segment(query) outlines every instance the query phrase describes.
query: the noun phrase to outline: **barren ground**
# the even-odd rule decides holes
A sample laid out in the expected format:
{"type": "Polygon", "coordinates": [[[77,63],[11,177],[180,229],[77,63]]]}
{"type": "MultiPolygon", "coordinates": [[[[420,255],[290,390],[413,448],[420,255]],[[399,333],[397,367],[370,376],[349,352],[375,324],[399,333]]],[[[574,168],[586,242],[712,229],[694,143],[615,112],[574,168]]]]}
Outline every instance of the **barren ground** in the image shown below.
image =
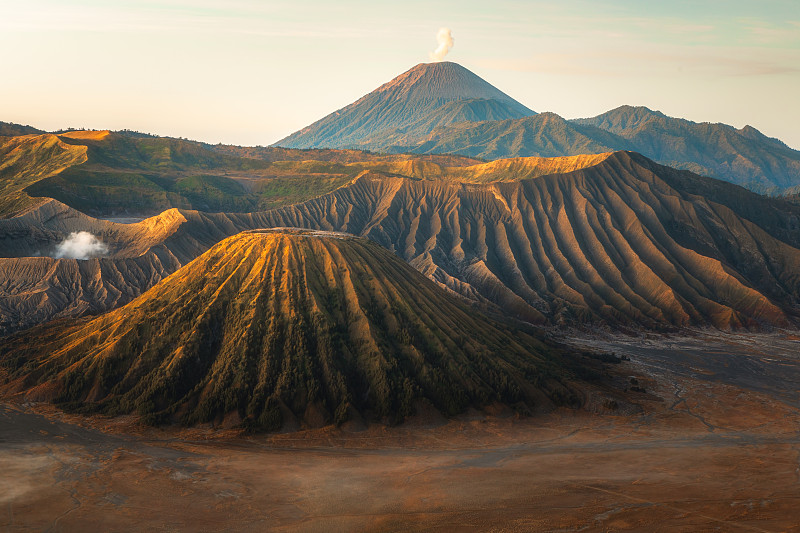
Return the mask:
{"type": "Polygon", "coordinates": [[[180,531],[418,531],[800,531],[800,338],[781,334],[768,335],[700,333],[683,337],[585,337],[569,339],[575,344],[615,351],[632,359],[616,367],[620,380],[647,391],[629,391],[628,398],[641,409],[620,408],[597,413],[565,410],[534,418],[518,419],[502,412],[490,417],[473,413],[452,421],[423,416],[399,428],[355,427],[246,438],[201,429],[181,431],[140,428],[127,419],[88,420],[62,415],[47,406],[0,405],[0,531],[112,531],[135,530],[180,531]]]}

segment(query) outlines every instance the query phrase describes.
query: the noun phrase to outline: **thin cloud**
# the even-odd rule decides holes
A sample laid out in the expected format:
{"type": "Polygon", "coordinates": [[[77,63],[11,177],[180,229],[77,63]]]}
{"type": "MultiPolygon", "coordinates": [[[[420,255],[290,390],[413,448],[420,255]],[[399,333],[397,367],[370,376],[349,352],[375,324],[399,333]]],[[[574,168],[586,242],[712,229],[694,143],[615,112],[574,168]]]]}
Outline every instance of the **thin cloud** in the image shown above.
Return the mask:
{"type": "Polygon", "coordinates": [[[759,44],[766,45],[800,46],[800,33],[798,30],[800,23],[791,21],[781,25],[774,25],[759,21],[750,21],[745,26],[748,32],[748,36],[754,41],[759,44]]]}
{"type": "Polygon", "coordinates": [[[267,11],[241,11],[233,15],[179,7],[183,4],[177,6],[139,9],[97,6],[90,8],[76,9],[63,6],[50,6],[45,10],[36,9],[32,6],[22,6],[6,12],[0,20],[0,30],[10,32],[38,33],[43,32],[100,33],[168,33],[241,34],[270,37],[322,38],[351,39],[367,37],[383,34],[380,30],[368,27],[351,27],[324,25],[314,27],[305,22],[294,22],[266,17],[267,11]]]}
{"type": "Polygon", "coordinates": [[[663,74],[678,70],[688,71],[697,76],[764,76],[800,73],[800,63],[788,61],[783,63],[763,59],[689,53],[677,54],[628,52],[615,54],[545,53],[536,55],[528,59],[481,60],[477,62],[481,67],[486,69],[574,76],[610,76],[652,74],[663,74]]]}

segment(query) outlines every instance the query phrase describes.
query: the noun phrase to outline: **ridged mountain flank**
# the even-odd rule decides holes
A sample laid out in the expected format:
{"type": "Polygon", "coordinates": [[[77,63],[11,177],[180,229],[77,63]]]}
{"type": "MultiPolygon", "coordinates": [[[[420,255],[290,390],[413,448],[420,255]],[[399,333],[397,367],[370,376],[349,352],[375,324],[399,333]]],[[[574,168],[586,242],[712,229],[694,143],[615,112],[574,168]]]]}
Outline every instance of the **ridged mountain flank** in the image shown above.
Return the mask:
{"type": "Polygon", "coordinates": [[[126,306],[93,319],[47,326],[5,339],[0,354],[1,363],[12,374],[4,392],[26,391],[28,397],[53,400],[60,405],[111,414],[132,413],[147,415],[153,421],[180,421],[189,424],[230,419],[252,428],[277,429],[287,422],[315,425],[343,421],[352,416],[396,422],[426,402],[446,414],[497,402],[523,409],[544,408],[572,397],[561,381],[565,374],[562,352],[537,338],[533,330],[492,320],[450,294],[376,243],[343,234],[280,229],[245,232],[228,238],[126,306]]]}
{"type": "Polygon", "coordinates": [[[638,327],[713,326],[724,328],[789,326],[798,324],[800,304],[800,207],[785,200],[760,196],[738,186],[659,165],[635,153],[621,152],[592,156],[502,160],[463,167],[444,167],[426,162],[394,162],[378,165],[386,171],[366,170],[338,190],[292,206],[245,214],[171,210],[138,225],[120,225],[77,216],[73,210],[39,208],[22,217],[0,222],[0,243],[17,256],[31,253],[30,240],[41,237],[41,247],[65,237],[68,232],[84,230],[100,235],[114,256],[89,261],[0,258],[0,272],[17,281],[0,286],[0,309],[8,332],[54,317],[113,307],[127,301],[227,237],[247,229],[286,226],[349,232],[376,241],[440,284],[478,302],[494,303],[525,321],[577,325],[589,322],[638,327]],[[83,272],[80,280],[64,280],[61,268],[83,272]]]}
{"type": "Polygon", "coordinates": [[[280,141],[276,145],[291,148],[371,148],[406,143],[408,138],[427,134],[435,128],[466,121],[502,120],[529,116],[535,113],[464,67],[452,62],[438,62],[418,65],[349,105],[280,141]]]}

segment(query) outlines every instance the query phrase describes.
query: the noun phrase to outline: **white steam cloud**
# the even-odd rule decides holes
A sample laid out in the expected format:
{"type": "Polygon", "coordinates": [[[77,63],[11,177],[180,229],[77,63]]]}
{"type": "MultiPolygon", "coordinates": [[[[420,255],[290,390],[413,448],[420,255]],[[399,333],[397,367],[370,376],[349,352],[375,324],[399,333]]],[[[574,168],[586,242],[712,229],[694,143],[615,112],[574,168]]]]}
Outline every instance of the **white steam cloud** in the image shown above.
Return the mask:
{"type": "Polygon", "coordinates": [[[445,27],[443,27],[438,30],[436,38],[437,38],[438,46],[435,51],[430,53],[430,59],[435,62],[440,62],[447,55],[449,51],[454,45],[454,41],[451,30],[445,27]]]}
{"type": "Polygon", "coordinates": [[[86,259],[107,254],[109,247],[92,234],[86,231],[73,232],[63,241],[57,245],[54,257],[59,258],[86,259]]]}

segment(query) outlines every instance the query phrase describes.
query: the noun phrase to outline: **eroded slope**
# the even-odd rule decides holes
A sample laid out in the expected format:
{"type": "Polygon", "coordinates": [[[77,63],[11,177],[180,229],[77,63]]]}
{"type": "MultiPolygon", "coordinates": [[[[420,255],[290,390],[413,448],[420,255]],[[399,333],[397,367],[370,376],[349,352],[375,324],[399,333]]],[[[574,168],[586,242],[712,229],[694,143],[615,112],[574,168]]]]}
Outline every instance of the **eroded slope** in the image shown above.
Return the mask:
{"type": "Polygon", "coordinates": [[[377,244],[347,235],[286,231],[246,232],[225,240],[129,304],[92,320],[41,328],[9,338],[2,344],[2,363],[13,375],[5,391],[23,391],[30,398],[51,399],[62,405],[111,414],[138,413],[162,421],[179,419],[188,424],[235,418],[254,428],[276,429],[292,418],[314,426],[361,416],[394,422],[411,413],[421,399],[452,415],[468,407],[500,402],[523,410],[546,407],[569,399],[571,394],[559,381],[566,375],[561,351],[537,339],[532,330],[491,320],[454,297],[377,244]]]}
{"type": "MultiPolygon", "coordinates": [[[[594,323],[656,328],[707,324],[719,327],[770,327],[797,324],[800,296],[800,217],[792,203],[760,197],[741,188],[658,165],[637,154],[621,152],[593,157],[511,160],[457,168],[425,163],[391,162],[396,173],[365,171],[348,185],[314,200],[270,211],[244,214],[171,210],[162,215],[175,221],[161,239],[152,239],[135,254],[159,254],[161,264],[184,265],[219,241],[244,229],[284,226],[343,231],[365,236],[393,251],[423,273],[456,292],[477,301],[501,306],[504,310],[529,322],[576,325],[594,323]],[[576,170],[515,181],[505,179],[571,168],[576,170]],[[458,183],[455,179],[494,180],[488,183],[458,183]],[[427,179],[401,177],[401,170],[427,179]]],[[[52,227],[59,219],[50,217],[40,228],[52,227]]]]}

